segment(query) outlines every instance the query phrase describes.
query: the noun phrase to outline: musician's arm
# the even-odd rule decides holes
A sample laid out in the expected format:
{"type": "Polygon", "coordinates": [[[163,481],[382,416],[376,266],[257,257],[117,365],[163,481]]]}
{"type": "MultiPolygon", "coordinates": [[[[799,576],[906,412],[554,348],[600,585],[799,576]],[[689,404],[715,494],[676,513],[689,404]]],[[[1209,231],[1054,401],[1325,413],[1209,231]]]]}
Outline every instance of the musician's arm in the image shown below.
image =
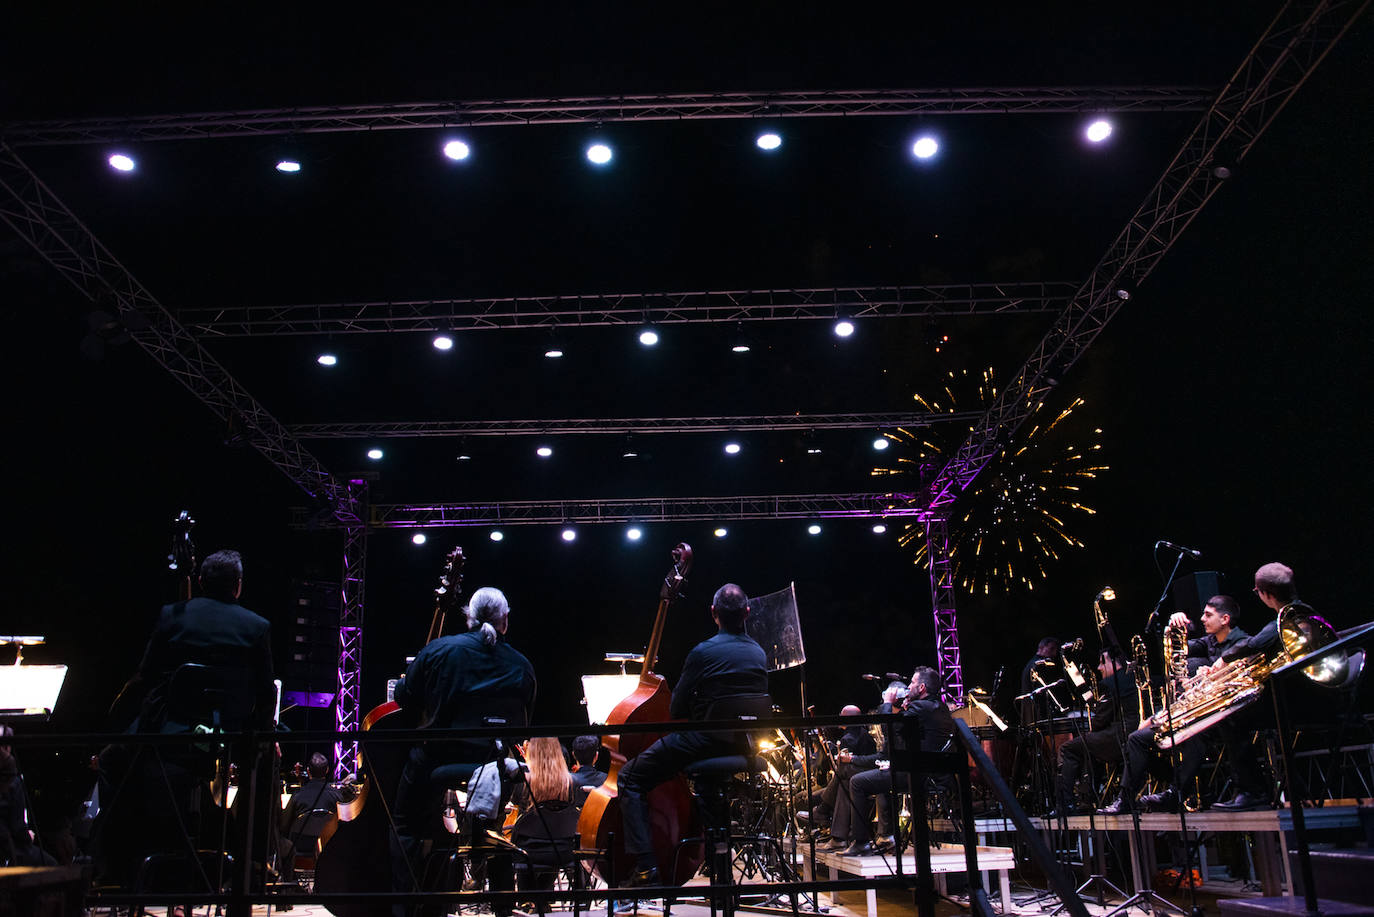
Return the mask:
{"type": "Polygon", "coordinates": [[[680,678],[672,694],[670,706],[670,717],[676,720],[690,719],[697,687],[700,680],[702,668],[701,654],[694,648],[686,658],[680,678]]]}

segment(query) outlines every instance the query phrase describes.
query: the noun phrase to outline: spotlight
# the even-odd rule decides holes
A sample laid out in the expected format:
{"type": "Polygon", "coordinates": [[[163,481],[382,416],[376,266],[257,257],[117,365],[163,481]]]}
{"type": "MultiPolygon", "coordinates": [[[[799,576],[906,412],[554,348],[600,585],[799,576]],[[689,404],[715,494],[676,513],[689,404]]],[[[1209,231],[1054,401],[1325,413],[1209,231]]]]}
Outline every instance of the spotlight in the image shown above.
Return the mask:
{"type": "Polygon", "coordinates": [[[546,350],[544,354],[545,357],[551,359],[556,359],[564,356],[564,351],[556,346],[553,346],[546,350]]]}
{"type": "Polygon", "coordinates": [[[366,454],[368,459],[375,461],[380,460],[384,454],[382,449],[378,448],[371,448],[366,454]]]}
{"type": "Polygon", "coordinates": [[[330,353],[321,353],[317,358],[317,364],[324,366],[333,366],[337,364],[338,360],[337,355],[330,353]]]}
{"type": "Polygon", "coordinates": [[[598,142],[587,147],[586,154],[587,159],[592,163],[599,166],[608,164],[613,159],[613,153],[610,147],[603,143],[598,142]]]}
{"type": "Polygon", "coordinates": [[[537,448],[536,453],[540,458],[547,458],[552,456],[553,452],[552,448],[548,446],[541,446],[537,448]]]}
{"type": "Polygon", "coordinates": [[[877,523],[872,526],[873,533],[878,534],[882,534],[886,532],[887,528],[885,524],[881,523],[877,523]]]}
{"type": "Polygon", "coordinates": [[[1233,173],[1232,168],[1227,163],[1217,162],[1212,165],[1211,169],[1211,173],[1214,178],[1223,181],[1229,179],[1233,173]]]}
{"type": "Polygon", "coordinates": [[[651,328],[645,328],[639,334],[638,339],[642,346],[651,347],[657,345],[659,341],[659,336],[657,332],[651,328]]]}
{"type": "Polygon", "coordinates": [[[289,174],[299,173],[303,168],[299,160],[291,157],[286,157],[281,159],[276,163],[275,168],[278,172],[289,174]]]}
{"type": "Polygon", "coordinates": [[[420,533],[415,533],[411,539],[412,543],[416,545],[421,545],[425,544],[427,540],[427,536],[422,532],[420,533]]]}
{"type": "Polygon", "coordinates": [[[1134,291],[1133,285],[1124,280],[1119,282],[1115,292],[1116,297],[1124,302],[1129,300],[1133,297],[1134,291]]]}
{"type": "Polygon", "coordinates": [[[125,172],[131,172],[137,167],[134,159],[128,155],[123,153],[114,153],[109,156],[107,160],[110,167],[118,171],[125,172]]]}
{"type": "Polygon", "coordinates": [[[626,538],[630,541],[639,541],[642,537],[643,533],[641,529],[635,525],[626,530],[626,538]]]}
{"type": "Polygon", "coordinates": [[[773,151],[778,149],[782,143],[782,139],[779,134],[769,131],[760,134],[756,140],[756,144],[759,149],[766,151],[773,151]]]}
{"type": "Polygon", "coordinates": [[[850,320],[846,318],[844,319],[838,319],[833,326],[833,333],[838,337],[843,338],[847,338],[853,335],[855,328],[854,323],[850,320]]]}
{"type": "Polygon", "coordinates": [[[818,535],[822,532],[822,527],[818,524],[814,524],[808,525],[807,533],[813,536],[818,535]]]}
{"type": "Polygon", "coordinates": [[[716,527],[713,532],[714,536],[718,538],[724,538],[728,534],[728,530],[724,527],[716,527]]]}
{"type": "Polygon", "coordinates": [[[569,528],[563,530],[560,537],[566,542],[573,542],[577,536],[576,530],[569,528]]]}
{"type": "Polygon", "coordinates": [[[470,461],[472,457],[468,454],[459,454],[456,458],[457,461],[470,461]]]}
{"type": "Polygon", "coordinates": [[[634,444],[633,434],[627,434],[625,440],[622,455],[623,458],[629,459],[638,457],[638,452],[634,444]]]}
{"type": "Polygon", "coordinates": [[[890,443],[886,436],[879,436],[872,441],[872,448],[877,451],[881,451],[885,450],[889,447],[890,443]]]}
{"type": "Polygon", "coordinates": [[[729,455],[737,455],[741,450],[741,444],[732,441],[727,443],[724,447],[724,452],[729,455]]]}
{"type": "Polygon", "coordinates": [[[1095,143],[1100,143],[1106,140],[1111,134],[1113,130],[1112,124],[1108,121],[1104,119],[1098,119],[1089,124],[1085,130],[1085,136],[1088,141],[1095,143]]]}
{"type": "Polygon", "coordinates": [[[817,455],[822,453],[822,449],[818,447],[808,447],[805,452],[809,455],[817,455]]]}
{"type": "Polygon", "coordinates": [[[433,339],[432,343],[435,349],[442,351],[447,351],[452,349],[454,345],[453,339],[446,335],[438,335],[433,339]]]}
{"type": "Polygon", "coordinates": [[[939,149],[938,141],[932,136],[928,135],[924,135],[915,140],[911,148],[912,155],[916,158],[922,160],[927,160],[935,156],[939,149]]]}
{"type": "Polygon", "coordinates": [[[456,161],[461,161],[466,160],[469,156],[471,151],[469,145],[461,140],[453,139],[448,141],[444,144],[443,151],[444,155],[451,160],[456,161]]]}
{"type": "Polygon", "coordinates": [[[740,354],[750,352],[751,346],[748,337],[745,335],[742,323],[737,325],[734,341],[731,349],[733,353],[740,354]]]}
{"type": "Polygon", "coordinates": [[[503,532],[499,530],[493,530],[489,535],[490,540],[494,542],[501,542],[504,538],[503,532]]]}
{"type": "Polygon", "coordinates": [[[740,341],[732,346],[732,352],[737,354],[748,353],[751,349],[750,345],[742,341],[740,341]]]}

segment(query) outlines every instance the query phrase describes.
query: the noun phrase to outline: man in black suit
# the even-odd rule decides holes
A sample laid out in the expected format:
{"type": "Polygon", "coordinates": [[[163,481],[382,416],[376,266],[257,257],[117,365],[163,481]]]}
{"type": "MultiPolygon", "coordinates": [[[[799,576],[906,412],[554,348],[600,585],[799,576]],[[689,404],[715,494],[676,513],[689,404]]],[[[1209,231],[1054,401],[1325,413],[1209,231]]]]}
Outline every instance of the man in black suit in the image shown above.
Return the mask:
{"type": "Polygon", "coordinates": [[[572,782],[577,791],[574,795],[574,803],[580,806],[584,800],[588,791],[602,785],[607,778],[607,773],[596,768],[596,761],[602,747],[600,737],[595,735],[584,735],[576,737],[572,744],[572,753],[575,763],[575,768],[572,774],[572,782]]]}

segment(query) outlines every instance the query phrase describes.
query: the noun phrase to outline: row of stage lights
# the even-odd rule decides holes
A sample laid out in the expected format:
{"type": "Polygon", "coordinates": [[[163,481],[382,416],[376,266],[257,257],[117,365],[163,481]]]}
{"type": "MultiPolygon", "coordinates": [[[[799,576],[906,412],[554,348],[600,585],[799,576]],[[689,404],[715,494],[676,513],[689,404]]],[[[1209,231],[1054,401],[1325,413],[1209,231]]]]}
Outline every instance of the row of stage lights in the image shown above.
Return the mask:
{"type": "MultiPolygon", "coordinates": [[[[911,157],[919,161],[930,161],[936,157],[940,148],[940,137],[933,133],[922,133],[912,139],[909,149],[911,157]]],[[[588,162],[595,167],[608,167],[615,159],[615,149],[604,140],[595,140],[585,147],[584,154],[588,162]]],[[[447,159],[454,162],[466,162],[472,157],[473,147],[467,140],[450,137],[443,142],[442,152],[447,159]]],[[[1096,118],[1084,127],[1083,136],[1089,142],[1099,144],[1107,140],[1113,132],[1113,125],[1108,119],[1096,118]]],[[[109,153],[107,160],[110,167],[119,172],[128,173],[137,170],[137,161],[126,149],[109,153]]],[[[783,147],[784,137],[776,131],[767,130],[756,135],[755,146],[765,153],[775,153],[783,147]]],[[[282,174],[296,174],[303,171],[303,160],[294,156],[283,156],[276,161],[275,169],[282,174]]]]}
{"type": "MultiPolygon", "coordinates": [[[[832,331],[836,337],[843,339],[849,338],[855,333],[856,327],[853,320],[841,317],[836,319],[832,326],[832,331]]],[[[652,327],[644,327],[638,334],[638,343],[647,348],[657,346],[661,339],[658,331],[652,327]]],[[[442,352],[452,351],[455,346],[454,337],[446,334],[437,334],[432,340],[432,347],[442,352]]],[[[327,367],[338,366],[340,357],[334,352],[326,351],[317,355],[316,360],[319,365],[327,367]]],[[[742,336],[738,336],[731,342],[731,352],[738,354],[751,353],[752,345],[742,336]]],[[[565,356],[565,352],[560,345],[552,344],[545,351],[544,356],[549,359],[559,359],[565,356]]],[[[949,343],[949,335],[940,335],[940,344],[949,343]]]]}
{"type": "MultiPolygon", "coordinates": [[[[632,525],[625,529],[625,539],[630,542],[640,542],[644,533],[641,527],[632,525]]],[[[560,539],[566,543],[571,543],[577,541],[578,533],[576,528],[566,527],[560,530],[560,539]]],[[[823,533],[823,527],[818,523],[810,523],[805,530],[809,536],[816,537],[823,533]]],[[[412,543],[418,546],[425,544],[428,540],[425,533],[417,532],[411,536],[412,543]]],[[[490,540],[498,543],[506,540],[503,530],[495,529],[489,533],[490,540]]],[[[712,531],[715,538],[724,538],[728,536],[729,532],[726,526],[718,526],[712,531]]],[[[880,522],[872,525],[870,530],[875,534],[884,534],[887,530],[886,524],[880,522]]]]}
{"type": "MultiPolygon", "coordinates": [[[[889,448],[891,441],[886,435],[879,435],[872,440],[871,446],[874,451],[883,451],[889,448]]],[[[744,450],[738,441],[731,440],[726,442],[722,448],[723,453],[731,456],[738,455],[744,450]]],[[[379,462],[386,456],[384,450],[378,447],[371,447],[365,454],[370,461],[379,462]]],[[[534,452],[539,459],[550,459],[554,454],[553,448],[548,445],[539,445],[534,452]]],[[[622,457],[628,459],[637,458],[639,454],[632,446],[627,445],[622,457]]],[[[823,451],[818,447],[812,446],[807,448],[807,454],[816,455],[823,451]]],[[[471,455],[461,454],[457,456],[457,461],[471,461],[471,455]]]]}

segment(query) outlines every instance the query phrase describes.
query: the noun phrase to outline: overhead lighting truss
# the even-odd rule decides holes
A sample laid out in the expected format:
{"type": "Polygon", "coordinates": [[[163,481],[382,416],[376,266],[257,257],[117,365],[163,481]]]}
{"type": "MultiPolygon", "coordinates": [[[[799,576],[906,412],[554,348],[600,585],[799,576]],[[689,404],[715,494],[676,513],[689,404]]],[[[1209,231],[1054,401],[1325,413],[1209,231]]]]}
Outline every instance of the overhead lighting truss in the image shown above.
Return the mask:
{"type": "Polygon", "coordinates": [[[299,439],[327,439],[434,438],[527,435],[688,433],[801,431],[835,429],[868,429],[902,427],[922,427],[950,421],[974,421],[982,416],[981,410],[949,413],[913,412],[761,415],[705,417],[601,418],[535,420],[307,423],[292,425],[289,431],[299,439]]]}
{"type": "Polygon", "coordinates": [[[597,293],[542,296],[280,305],[249,305],[179,309],[176,317],[190,330],[204,337],[228,337],[471,330],[695,323],[729,323],[812,319],[833,321],[838,308],[854,319],[1038,314],[1063,311],[1082,284],[1073,280],[1038,282],[986,282],[935,285],[631,293],[597,293]]]}
{"type": "Polygon", "coordinates": [[[866,116],[1052,114],[1203,111],[1214,95],[1215,87],[1185,86],[1119,87],[1037,87],[802,91],[766,93],[737,92],[653,94],[621,96],[402,103],[355,106],[322,106],[140,116],[18,121],[3,126],[5,141],[17,146],[201,139],[250,136],[516,125],[599,124],[615,122],[866,116]]]}
{"type": "MultiPolygon", "coordinates": [[[[499,525],[593,524],[597,523],[783,519],[806,518],[886,518],[896,516],[924,519],[928,514],[912,504],[910,494],[847,494],[781,495],[751,496],[440,503],[426,504],[370,504],[367,525],[375,529],[439,528],[499,525]]],[[[319,524],[305,508],[292,510],[292,526],[305,529],[319,524]]]]}

